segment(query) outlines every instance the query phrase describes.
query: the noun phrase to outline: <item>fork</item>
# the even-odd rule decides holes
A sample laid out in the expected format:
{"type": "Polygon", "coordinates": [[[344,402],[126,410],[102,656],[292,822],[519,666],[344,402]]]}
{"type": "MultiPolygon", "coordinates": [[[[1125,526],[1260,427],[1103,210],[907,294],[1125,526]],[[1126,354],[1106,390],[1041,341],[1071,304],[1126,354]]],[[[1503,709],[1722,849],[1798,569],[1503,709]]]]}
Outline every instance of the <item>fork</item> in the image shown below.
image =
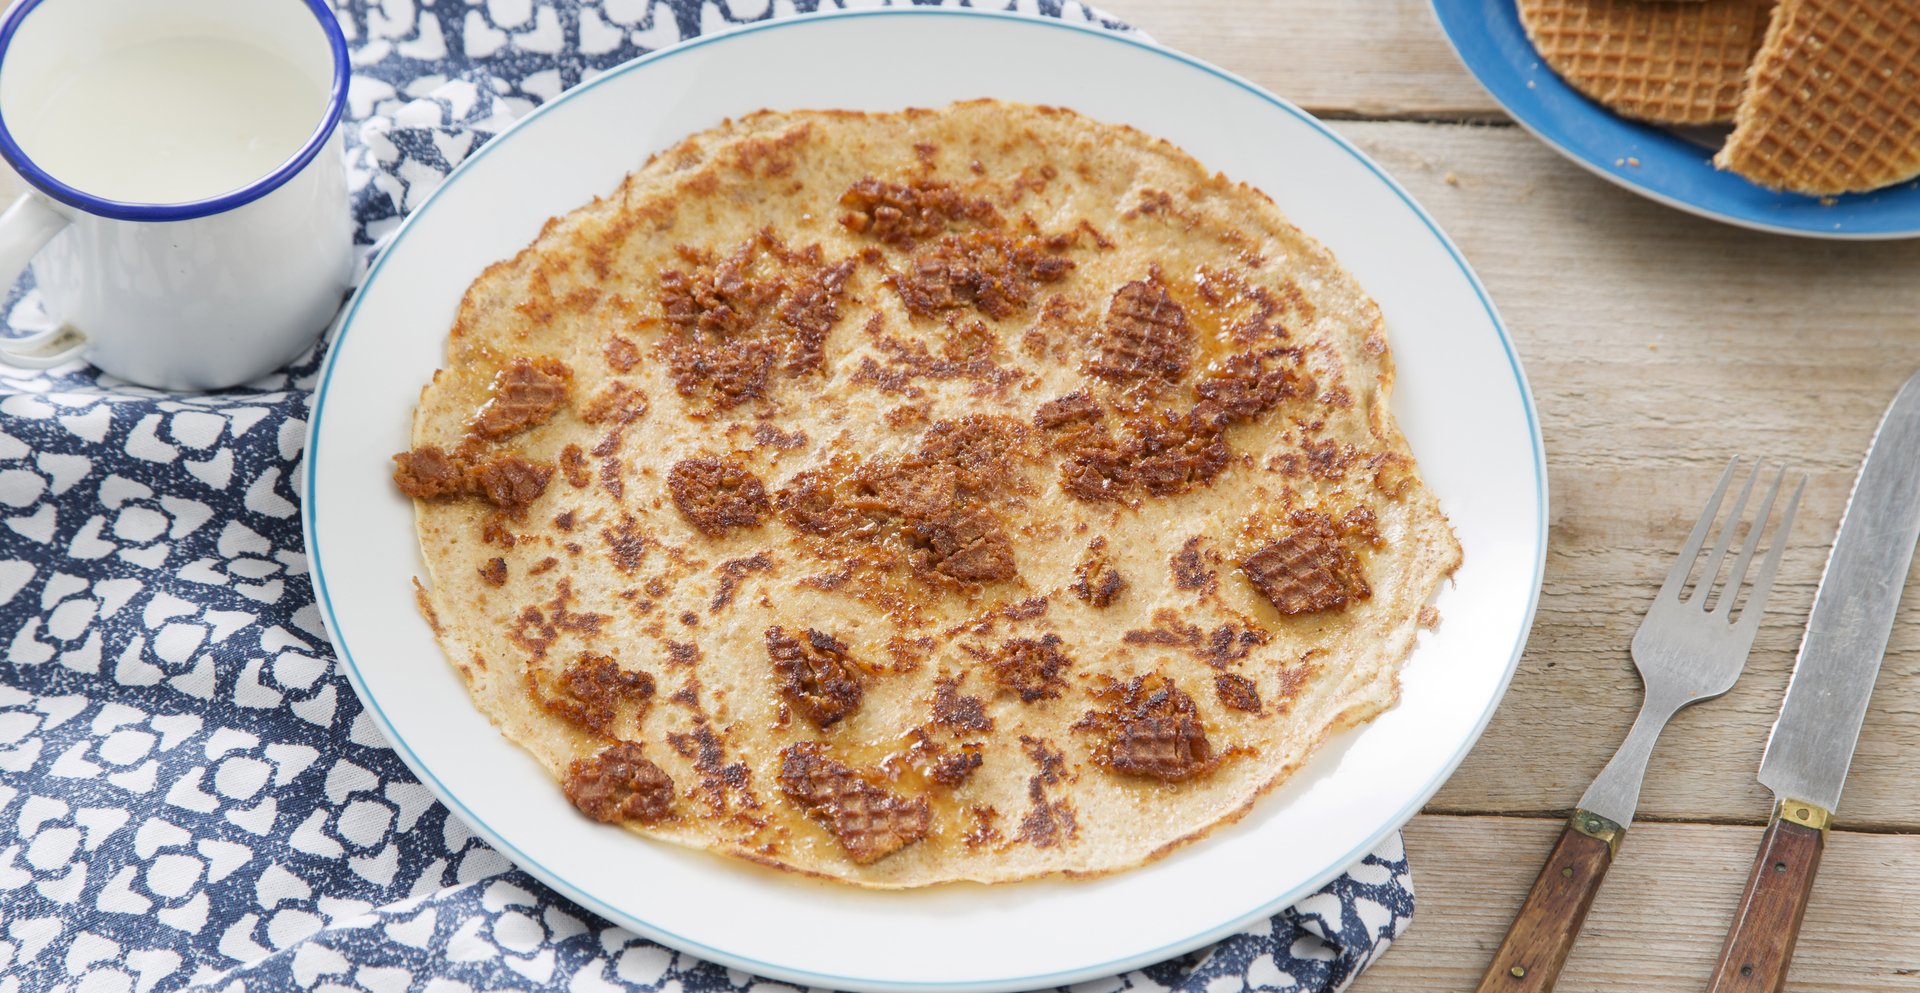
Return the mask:
{"type": "Polygon", "coordinates": [[[1722,527],[1707,562],[1686,598],[1681,596],[1739,461],[1732,458],[1632,641],[1632,656],[1646,690],[1642,707],[1623,744],[1584,794],[1477,988],[1477,993],[1545,993],[1551,991],[1631,821],[1654,743],[1670,718],[1683,707],[1723,695],[1734,685],[1750,652],[1806,480],[1803,475],[1780,519],[1767,555],[1735,620],[1730,614],[1787,470],[1777,473],[1716,599],[1708,600],[1761,467],[1757,459],[1722,527]]]}

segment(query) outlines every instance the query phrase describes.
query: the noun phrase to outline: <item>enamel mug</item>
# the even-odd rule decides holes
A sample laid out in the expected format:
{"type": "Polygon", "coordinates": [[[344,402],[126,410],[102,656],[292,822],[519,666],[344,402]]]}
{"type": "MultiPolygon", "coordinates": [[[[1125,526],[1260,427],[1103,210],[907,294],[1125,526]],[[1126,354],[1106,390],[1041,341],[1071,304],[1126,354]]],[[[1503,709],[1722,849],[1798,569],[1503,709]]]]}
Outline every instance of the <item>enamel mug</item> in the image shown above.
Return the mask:
{"type": "Polygon", "coordinates": [[[348,289],[352,268],[352,229],[338,131],[351,74],[344,38],[327,0],[20,0],[0,24],[0,153],[30,186],[0,217],[0,287],[10,285],[29,263],[56,330],[28,338],[0,339],[0,363],[42,369],[81,357],[120,380],[170,390],[218,389],[256,379],[300,355],[329,323],[348,289]]]}

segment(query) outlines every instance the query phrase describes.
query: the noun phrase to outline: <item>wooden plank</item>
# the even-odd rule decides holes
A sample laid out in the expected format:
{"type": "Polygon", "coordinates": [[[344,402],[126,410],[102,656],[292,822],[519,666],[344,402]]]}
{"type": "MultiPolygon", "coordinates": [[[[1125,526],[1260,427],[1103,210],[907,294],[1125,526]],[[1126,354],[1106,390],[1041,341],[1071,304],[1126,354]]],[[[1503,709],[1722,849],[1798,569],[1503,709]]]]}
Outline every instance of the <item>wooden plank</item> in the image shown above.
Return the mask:
{"type": "Polygon", "coordinates": [[[1551,993],[1611,865],[1613,852],[1610,840],[1588,835],[1570,826],[1565,828],[1545,861],[1548,868],[1541,870],[1476,988],[1476,993],[1551,993]]]}
{"type": "MultiPolygon", "coordinates": [[[[1642,695],[1626,646],[1728,456],[1738,453],[1788,461],[1812,474],[1807,497],[1747,670],[1730,695],[1681,712],[1660,739],[1641,799],[1642,818],[1763,822],[1771,797],[1753,778],[1856,467],[1885,405],[1920,358],[1920,242],[1836,243],[1759,234],[1672,211],[1599,180],[1516,129],[1354,121],[1335,125],[1407,186],[1461,246],[1511,327],[1538,402],[1552,485],[1549,557],[1541,602],[1528,649],[1503,704],[1480,743],[1428,808],[1429,812],[1566,812],[1623,739],[1642,695]]],[[[1920,829],[1920,590],[1911,586],[1894,631],[1836,823],[1844,827],[1920,829]]]]}
{"type": "MultiPolygon", "coordinates": [[[[1758,826],[1644,823],[1632,827],[1561,975],[1559,990],[1649,993],[1694,993],[1705,988],[1763,832],[1758,826]]],[[[1563,825],[1556,820],[1422,815],[1409,824],[1404,833],[1417,891],[1417,909],[1410,931],[1350,988],[1355,993],[1454,993],[1474,987],[1563,825]]],[[[1920,990],[1920,933],[1909,925],[1915,890],[1909,868],[1920,855],[1920,836],[1834,832],[1830,835],[1785,988],[1792,993],[1920,990]]]]}
{"type": "Polygon", "coordinates": [[[1504,119],[1504,114],[1456,58],[1426,0],[1292,0],[1280,5],[1268,0],[1116,0],[1093,4],[1150,33],[1158,41],[1239,74],[1316,113],[1341,117],[1504,119]]]}

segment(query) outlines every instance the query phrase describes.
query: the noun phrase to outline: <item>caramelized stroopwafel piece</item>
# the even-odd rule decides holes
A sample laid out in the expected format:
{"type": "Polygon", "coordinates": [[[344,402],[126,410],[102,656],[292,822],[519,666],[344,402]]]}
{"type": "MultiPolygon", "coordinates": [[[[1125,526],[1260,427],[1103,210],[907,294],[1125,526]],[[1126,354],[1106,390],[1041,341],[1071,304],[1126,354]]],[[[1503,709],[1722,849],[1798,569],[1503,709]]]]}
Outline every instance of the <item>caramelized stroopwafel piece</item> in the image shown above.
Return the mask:
{"type": "Polygon", "coordinates": [[[848,646],[831,635],[810,628],[797,638],[778,625],[766,629],[765,635],[770,661],[779,680],[779,692],[816,727],[824,730],[853,713],[861,705],[863,694],[857,671],[848,654],[848,646]]]}
{"type": "MultiPolygon", "coordinates": [[[[543,708],[582,729],[604,737],[614,737],[613,728],[620,709],[638,710],[635,720],[643,717],[656,690],[652,677],[646,673],[625,670],[613,658],[582,652],[578,659],[553,680],[555,693],[542,700],[543,708]]],[[[531,686],[538,691],[540,682],[530,674],[531,686]]]]}
{"type": "Polygon", "coordinates": [[[1112,709],[1089,711],[1073,725],[1073,730],[1093,732],[1105,738],[1104,747],[1096,753],[1096,760],[1117,772],[1159,779],[1166,782],[1180,782],[1211,770],[1217,762],[1192,697],[1156,672],[1123,683],[1113,683],[1094,693],[1112,709]]]}
{"type": "Polygon", "coordinates": [[[1292,615],[1342,608],[1354,599],[1366,599],[1372,594],[1360,564],[1324,514],[1308,513],[1296,515],[1297,529],[1253,553],[1242,566],[1251,584],[1283,614],[1292,615]]]}
{"type": "Polygon", "coordinates": [[[821,755],[817,743],[804,742],[785,749],[778,779],[784,794],[830,831],[856,863],[871,863],[923,837],[930,824],[931,810],[925,798],[907,799],[865,781],[848,765],[821,755]]]}
{"type": "Polygon", "coordinates": [[[563,789],[568,798],[583,812],[603,822],[631,820],[652,824],[670,815],[674,797],[674,783],[668,775],[644,755],[642,746],[622,740],[594,755],[574,760],[563,781],[563,789]]]}
{"type": "Polygon", "coordinates": [[[471,426],[472,435],[486,440],[497,441],[549,420],[555,410],[568,402],[571,368],[556,359],[519,357],[508,363],[496,377],[495,396],[481,408],[471,426]]]}
{"type": "Polygon", "coordinates": [[[1920,176],[1920,19],[1920,8],[1909,0],[1783,0],[1754,65],[1732,134],[1714,162],[1763,186],[1815,195],[1866,191],[1920,176]]]}
{"type": "Polygon", "coordinates": [[[1743,74],[1761,45],[1774,0],[1519,0],[1519,14],[1530,40],[1548,65],[1575,89],[1627,117],[1658,123],[1695,125],[1731,122],[1740,98],[1743,74]]]}

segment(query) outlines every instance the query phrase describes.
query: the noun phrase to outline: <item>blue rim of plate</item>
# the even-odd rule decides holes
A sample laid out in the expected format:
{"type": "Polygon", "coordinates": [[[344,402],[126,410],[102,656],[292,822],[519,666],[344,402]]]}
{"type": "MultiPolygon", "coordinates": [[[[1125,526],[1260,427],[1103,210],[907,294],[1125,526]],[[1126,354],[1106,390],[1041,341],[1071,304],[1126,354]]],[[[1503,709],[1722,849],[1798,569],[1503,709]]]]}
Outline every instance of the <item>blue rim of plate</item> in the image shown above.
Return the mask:
{"type": "Polygon", "coordinates": [[[1712,151],[1663,129],[1622,118],[1577,92],[1544,63],[1525,33],[1515,0],[1431,0],[1432,6],[1455,53],[1496,101],[1521,125],[1558,152],[1605,179],[1655,201],[1709,219],[1761,231],[1805,237],[1851,240],[1887,240],[1920,236],[1920,179],[1876,191],[1825,198],[1770,191],[1712,165],[1712,151]]]}
{"type": "Polygon", "coordinates": [[[399,735],[364,683],[350,647],[344,643],[328,590],[318,531],[315,472],[303,474],[301,516],[315,595],[339,660],[364,709],[408,768],[476,833],[517,866],[575,902],[647,938],[707,960],[772,979],[832,990],[912,989],[934,993],[1002,993],[1058,987],[1121,974],[1165,961],[1222,939],[1270,917],[1332,881],[1410,820],[1459,766],[1487,726],[1507,690],[1529,636],[1539,600],[1547,542],[1547,488],[1543,438],[1530,386],[1509,332],[1482,283],[1453,241],[1409,192],[1354,145],[1307,112],[1242,77],[1177,51],[1123,34],[1046,17],[960,7],[909,6],[823,12],[755,23],[726,33],[700,37],[630,60],[546,103],[474,151],[405,220],[345,307],[315,391],[304,456],[309,470],[314,466],[337,359],[366,291],[415,224],[474,163],[526,123],[584,91],[638,67],[741,35],[828,20],[896,16],[989,18],[1076,32],[1156,53],[1240,87],[1316,129],[1384,183],[1423,222],[1470,283],[1500,341],[1524,407],[1535,472],[1535,554],[1529,599],[1498,688],[1476,721],[1474,731],[1437,777],[1382,830],[1359,841],[1336,863],[1303,885],[1235,918],[1181,940],[1115,960],[1054,973],[986,981],[932,982],[879,981],[808,972],[746,957],[691,940],[612,908],[507,842],[441,783],[399,735]]]}

